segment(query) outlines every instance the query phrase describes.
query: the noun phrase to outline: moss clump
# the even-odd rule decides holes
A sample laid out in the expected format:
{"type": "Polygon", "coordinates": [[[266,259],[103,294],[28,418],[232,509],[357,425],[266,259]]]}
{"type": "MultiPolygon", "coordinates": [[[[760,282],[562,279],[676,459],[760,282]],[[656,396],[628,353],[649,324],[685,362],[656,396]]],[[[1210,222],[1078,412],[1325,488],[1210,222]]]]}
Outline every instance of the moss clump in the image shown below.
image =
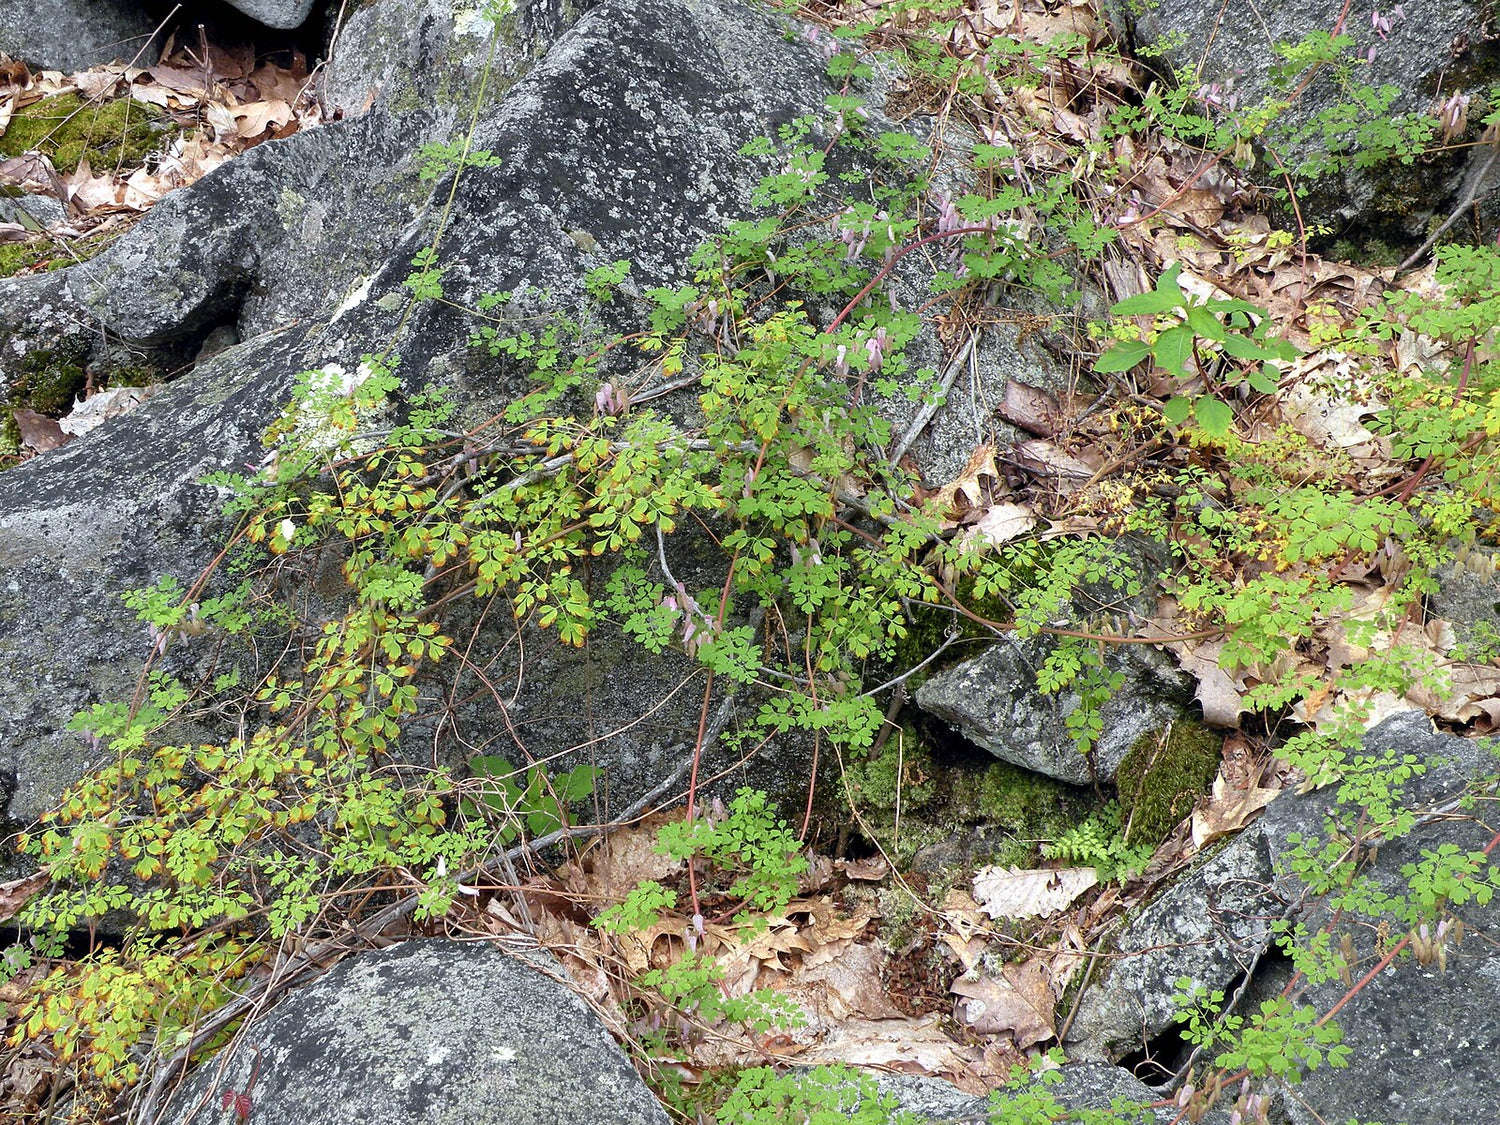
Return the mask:
{"type": "Polygon", "coordinates": [[[1130,845],[1158,846],[1179,822],[1189,815],[1198,796],[1210,786],[1221,762],[1222,741],[1203,725],[1189,721],[1178,721],[1162,732],[1149,732],[1138,739],[1119,766],[1116,783],[1125,823],[1125,842],[1130,845]]]}
{"type": "Polygon", "coordinates": [[[54,248],[50,242],[40,240],[23,242],[0,243],[0,277],[9,277],[32,270],[50,258],[54,248]]]}
{"type": "Polygon", "coordinates": [[[904,723],[899,731],[893,733],[876,756],[848,760],[845,766],[845,777],[850,797],[861,812],[893,813],[899,800],[903,811],[917,809],[931,801],[937,791],[931,754],[913,726],[904,723]]]}
{"type": "Polygon", "coordinates": [[[35,150],[49,157],[59,174],[71,174],[85,156],[95,172],[139,166],[148,154],[158,149],[171,126],[159,111],[124,98],[92,104],[73,92],[42,99],[17,113],[0,139],[0,156],[10,157],[35,150]]]}
{"type": "Polygon", "coordinates": [[[112,242],[124,228],[119,231],[70,240],[65,248],[49,238],[39,237],[31,241],[0,244],[0,277],[11,277],[26,272],[49,271],[66,267],[93,257],[112,242]]]}
{"type": "Polygon", "coordinates": [[[53,417],[60,417],[68,412],[85,387],[87,378],[84,366],[88,351],[88,344],[81,340],[67,340],[50,349],[34,349],[21,358],[19,365],[20,374],[11,384],[9,396],[12,405],[53,417]]]}
{"type": "Polygon", "coordinates": [[[1067,832],[1097,806],[1091,793],[1003,761],[992,761],[980,768],[957,768],[950,773],[943,787],[949,794],[948,813],[957,823],[979,825],[986,829],[976,841],[976,858],[1000,866],[1033,866],[1040,860],[1040,845],[1067,832]]]}

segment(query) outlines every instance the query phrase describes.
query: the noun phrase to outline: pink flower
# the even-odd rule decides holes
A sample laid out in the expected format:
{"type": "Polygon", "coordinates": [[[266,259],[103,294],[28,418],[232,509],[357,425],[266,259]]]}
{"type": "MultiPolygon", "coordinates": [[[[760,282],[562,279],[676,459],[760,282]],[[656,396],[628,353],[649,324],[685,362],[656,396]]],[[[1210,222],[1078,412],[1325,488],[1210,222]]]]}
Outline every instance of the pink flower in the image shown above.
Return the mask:
{"type": "Polygon", "coordinates": [[[606,382],[601,386],[596,394],[595,402],[596,412],[602,415],[619,415],[625,413],[628,407],[628,398],[616,389],[611,382],[606,382]]]}

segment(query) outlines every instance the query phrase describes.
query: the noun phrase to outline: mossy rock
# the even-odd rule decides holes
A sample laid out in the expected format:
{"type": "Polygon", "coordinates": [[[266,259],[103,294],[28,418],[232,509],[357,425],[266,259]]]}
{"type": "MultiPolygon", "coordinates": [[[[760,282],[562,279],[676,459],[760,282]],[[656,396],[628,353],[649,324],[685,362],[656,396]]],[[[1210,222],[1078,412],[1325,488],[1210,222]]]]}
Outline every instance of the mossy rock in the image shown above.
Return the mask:
{"type": "Polygon", "coordinates": [[[90,103],[74,92],[45,98],[17,112],[0,139],[0,157],[9,157],[35,150],[47,155],[61,175],[71,174],[85,157],[96,172],[140,166],[147,155],[159,149],[166,135],[176,128],[160,111],[126,98],[90,103]]]}
{"type": "Polygon", "coordinates": [[[1160,844],[1180,821],[1189,815],[1197,798],[1209,788],[1221,764],[1222,740],[1202,724],[1180,720],[1164,730],[1141,735],[1121,763],[1115,780],[1126,829],[1126,843],[1132,846],[1160,844]]]}
{"type": "Polygon", "coordinates": [[[51,417],[60,417],[69,412],[86,385],[87,377],[85,366],[88,356],[88,344],[78,338],[61,341],[56,348],[31,350],[22,357],[17,365],[20,373],[9,386],[8,399],[11,406],[29,409],[51,417]]]}

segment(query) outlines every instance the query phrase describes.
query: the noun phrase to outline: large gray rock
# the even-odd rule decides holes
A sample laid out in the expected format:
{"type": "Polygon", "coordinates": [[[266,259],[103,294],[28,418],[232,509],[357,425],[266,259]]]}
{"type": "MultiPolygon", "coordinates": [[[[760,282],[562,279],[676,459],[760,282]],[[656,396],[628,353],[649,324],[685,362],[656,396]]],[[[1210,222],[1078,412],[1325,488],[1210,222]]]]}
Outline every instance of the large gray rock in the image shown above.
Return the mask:
{"type": "MultiPolygon", "coordinates": [[[[265,144],[166,202],[90,267],[0,285],[0,362],[11,363],[67,337],[82,347],[81,368],[96,336],[190,346],[217,324],[232,323],[245,342],[212,358],[119,422],[0,476],[0,670],[9,688],[0,712],[0,773],[12,820],[28,821],[89,764],[86,744],[63,728],[74,712],[96,699],[129,697],[150,639],[117,598],[168,573],[190,577],[212,558],[228,530],[213,516],[218,496],[195,482],[207,471],[259,461],[259,433],[279,411],[297,371],[394,347],[409,380],[445,383],[472,417],[488,417],[529,385],[529,372],[469,347],[470,318],[448,305],[428,302],[403,319],[411,260],[433,237],[441,208],[428,209],[409,154],[448,126],[440,116],[376,111],[367,118],[265,144]]],[[[449,300],[471,306],[485,293],[530,287],[521,315],[578,308],[585,270],[629,258],[639,287],[684,281],[690,252],[731,218],[743,216],[764,164],[738,152],[748,141],[819,108],[830,89],[819,54],[772,17],[718,0],[619,0],[591,11],[493,108],[483,113],[474,143],[502,162],[465,173],[441,248],[449,300]]],[[[603,756],[615,795],[638,792],[676,765],[696,730],[696,693],[681,692],[643,724],[639,716],[682,682],[679,661],[591,657],[582,662],[530,639],[520,651],[504,613],[470,655],[492,682],[522,686],[507,719],[487,693],[468,690],[465,736],[499,754],[515,752],[513,734],[543,755],[585,743],[603,756]]]]}
{"type": "Polygon", "coordinates": [[[546,954],[512,955],[485,943],[413,939],[389,949],[349,957],[312,984],[295,990],[243,1031],[225,1055],[202,1062],[168,1104],[164,1120],[177,1125],[231,1122],[237,1118],[221,1104],[225,1092],[250,1093],[250,1119],[260,1125],[639,1125],[665,1125],[669,1119],[592,1010],[569,989],[559,964],[546,954]]]}
{"type": "Polygon", "coordinates": [[[315,0],[227,0],[230,6],[269,27],[280,29],[292,29],[303,25],[314,6],[315,0]]]}
{"type": "Polygon", "coordinates": [[[294,134],[285,140],[257,146],[185,190],[171,194],[149,212],[140,235],[119,240],[98,256],[66,271],[66,290],[74,305],[111,335],[137,344],[186,338],[213,325],[231,322],[244,339],[328,314],[364,278],[385,264],[404,226],[430,194],[430,186],[421,182],[414,153],[429,135],[421,118],[373,114],[294,134]]]}
{"type": "Polygon", "coordinates": [[[44,5],[27,0],[0,0],[0,51],[25,62],[35,69],[52,69],[70,72],[117,60],[146,65],[156,61],[154,50],[161,42],[152,36],[161,18],[142,5],[111,0],[48,0],[44,5]]]}
{"type": "MultiPolygon", "coordinates": [[[[1170,999],[1176,978],[1184,975],[1205,988],[1235,994],[1247,970],[1255,970],[1236,1011],[1250,1017],[1264,1000],[1282,995],[1292,980],[1286,960],[1257,954],[1268,948],[1277,920],[1303,925],[1307,938],[1329,925],[1333,950],[1347,933],[1356,955],[1350,978],[1356,981],[1412,929],[1412,919],[1399,904],[1411,894],[1402,868],[1447,845],[1475,853],[1490,843],[1494,829],[1455,812],[1455,799],[1500,769],[1490,744],[1438,734],[1424,714],[1411,712],[1390,718],[1370,732],[1350,759],[1391,775],[1410,757],[1427,770],[1398,787],[1402,806],[1436,811],[1405,837],[1385,842],[1360,865],[1369,903],[1385,904],[1366,914],[1350,907],[1338,913],[1293,869],[1293,836],[1328,841],[1338,792],[1332,788],[1301,795],[1286,793],[1216,857],[1131,917],[1109,948],[1116,957],[1082,999],[1066,1045],[1071,1057],[1118,1058],[1128,1052],[1159,1048],[1153,1039],[1170,1028],[1170,999]]],[[[1473,900],[1447,908],[1470,932],[1460,946],[1448,929],[1446,970],[1403,956],[1355,992],[1335,1018],[1350,1051],[1347,1067],[1318,1066],[1283,1100],[1282,1111],[1293,1125],[1352,1120],[1426,1123],[1490,1119],[1500,1064],[1485,1046],[1500,1040],[1500,1017],[1492,1002],[1500,961],[1492,944],[1476,937],[1500,927],[1500,905],[1473,900]]],[[[1345,998],[1350,988],[1336,977],[1323,982],[1298,981],[1294,1000],[1323,1014],[1345,998]]],[[[1301,874],[1321,879],[1327,865],[1315,862],[1301,874]]]]}
{"type": "MultiPolygon", "coordinates": [[[[1500,1088],[1500,1059],[1490,1047],[1500,1041],[1500,1016],[1493,999],[1500,981],[1500,953],[1486,937],[1500,929],[1500,900],[1471,901],[1446,907],[1445,914],[1463,921],[1469,933],[1459,945],[1450,931],[1446,939],[1446,966],[1418,964],[1408,951],[1353,995],[1335,1018],[1350,1052],[1346,1069],[1322,1067],[1307,1076],[1285,1103],[1284,1111],[1292,1125],[1359,1119],[1424,1125],[1460,1121],[1487,1121],[1494,1117],[1494,1091],[1500,1088]]],[[[1492,780],[1500,769],[1493,742],[1469,740],[1437,733],[1425,715],[1414,711],[1390,718],[1368,734],[1358,759],[1413,756],[1428,769],[1403,786],[1407,806],[1436,811],[1408,835],[1382,844],[1360,873],[1377,899],[1382,892],[1404,900],[1411,892],[1401,868],[1448,844],[1468,853],[1490,845],[1495,829],[1480,807],[1472,817],[1453,804],[1466,790],[1494,791],[1492,780]]],[[[1368,915],[1349,910],[1334,919],[1326,903],[1314,899],[1299,919],[1310,933],[1331,924],[1335,948],[1343,935],[1350,935],[1357,960],[1351,974],[1355,982],[1379,961],[1384,951],[1411,931],[1410,920],[1390,910],[1368,915]]],[[[1329,840],[1326,816],[1332,792],[1326,789],[1303,798],[1285,797],[1273,803],[1258,826],[1278,856],[1288,852],[1287,836],[1298,831],[1329,840]]],[[[1336,979],[1305,987],[1298,1000],[1326,1012],[1350,990],[1336,979]]],[[[1296,903],[1305,898],[1306,884],[1285,872],[1283,863],[1277,892],[1284,901],[1296,903]]],[[[1261,994],[1279,994],[1287,982],[1287,969],[1277,964],[1256,983],[1261,994]]],[[[1483,883],[1483,869],[1470,885],[1483,883]]]]}
{"type": "MultiPolygon", "coordinates": [[[[1124,1068],[1095,1063],[1069,1064],[1018,1092],[1036,1088],[1050,1095],[1066,1111],[1118,1109],[1122,1114],[1122,1120],[1174,1125],[1181,1119],[1178,1106],[1161,1106],[1147,1111],[1141,1108],[1161,1100],[1160,1096],[1124,1068]]],[[[882,1075],[878,1082],[881,1093],[891,1096],[901,1109],[935,1125],[987,1125],[993,1111],[990,1099],[968,1096],[949,1083],[937,1079],[882,1075]]],[[[1221,1104],[1200,1119],[1208,1125],[1226,1125],[1229,1113],[1221,1104]]],[[[1002,1107],[1009,1098],[1010,1090],[998,1094],[1002,1107]]]]}
{"type": "Polygon", "coordinates": [[[1274,896],[1270,850],[1261,834],[1253,829],[1241,835],[1127,921],[1124,929],[1110,940],[1093,986],[1081,997],[1065,1046],[1070,1058],[1113,1061],[1141,1048],[1172,1026],[1177,980],[1185,977],[1204,990],[1223,990],[1250,971],[1272,939],[1271,925],[1280,913],[1274,896]]]}
{"type": "MultiPolygon", "coordinates": [[[[1148,4],[1111,0],[1104,6],[1118,28],[1126,29],[1137,51],[1164,44],[1163,54],[1147,61],[1196,72],[1195,84],[1219,84],[1219,97],[1235,97],[1238,114],[1272,94],[1271,68],[1285,62],[1272,46],[1339,29],[1356,40],[1353,54],[1363,60],[1373,51],[1373,61],[1354,64],[1351,82],[1375,88],[1393,84],[1400,92],[1388,112],[1365,123],[1379,127],[1400,114],[1435,115],[1440,105],[1453,95],[1479,94],[1500,75],[1494,6],[1482,0],[1425,0],[1419,5],[1379,4],[1351,7],[1342,0],[1274,0],[1256,5],[1253,18],[1227,18],[1219,0],[1161,0],[1148,4]]],[[[1482,130],[1477,113],[1453,144],[1408,163],[1393,159],[1318,177],[1301,213],[1303,221],[1331,225],[1336,235],[1350,227],[1398,243],[1422,240],[1433,220],[1444,220],[1462,198],[1479,198],[1488,235],[1493,236],[1496,211],[1492,188],[1500,179],[1500,167],[1492,166],[1482,185],[1478,181],[1492,150],[1474,143],[1482,130]]],[[[1282,146],[1277,138],[1308,125],[1323,111],[1349,101],[1331,67],[1324,67],[1290,107],[1275,117],[1265,137],[1285,167],[1295,169],[1319,153],[1321,141],[1282,146]]],[[[1336,131],[1352,152],[1353,128],[1336,131]]]]}
{"type": "MultiPolygon", "coordinates": [[[[1079,693],[1069,690],[1046,696],[1037,689],[1037,671],[1058,642],[1050,636],[998,640],[978,656],[948,668],[925,682],[916,693],[917,706],[938,718],[972,742],[1008,762],[1077,785],[1112,781],[1120,764],[1139,738],[1184,716],[1193,694],[1192,681],[1167,654],[1147,645],[1110,645],[1104,657],[1108,670],[1124,674],[1125,684],[1100,708],[1104,727],[1089,759],[1080,754],[1064,723],[1082,704],[1079,693]]],[[[1113,589],[1108,583],[1092,583],[1067,613],[1066,624],[1076,629],[1090,621],[1139,620],[1150,615],[1157,569],[1136,541],[1123,541],[1113,548],[1119,553],[1122,573],[1131,572],[1145,584],[1138,595],[1113,589]]]]}
{"type": "Polygon", "coordinates": [[[451,124],[472,110],[472,99],[485,68],[490,68],[485,90],[486,104],[494,106],[556,39],[590,5],[569,0],[522,0],[501,20],[498,36],[492,35],[492,24],[478,16],[476,5],[460,0],[382,0],[354,9],[338,32],[319,92],[323,104],[336,111],[358,115],[373,106],[395,113],[417,110],[451,124]]]}
{"type": "Polygon", "coordinates": [[[1429,615],[1447,620],[1452,624],[1456,641],[1472,649],[1466,659],[1483,661],[1500,646],[1500,576],[1500,553],[1492,548],[1478,545],[1458,550],[1454,563],[1440,569],[1435,576],[1437,585],[1426,602],[1429,615]]]}

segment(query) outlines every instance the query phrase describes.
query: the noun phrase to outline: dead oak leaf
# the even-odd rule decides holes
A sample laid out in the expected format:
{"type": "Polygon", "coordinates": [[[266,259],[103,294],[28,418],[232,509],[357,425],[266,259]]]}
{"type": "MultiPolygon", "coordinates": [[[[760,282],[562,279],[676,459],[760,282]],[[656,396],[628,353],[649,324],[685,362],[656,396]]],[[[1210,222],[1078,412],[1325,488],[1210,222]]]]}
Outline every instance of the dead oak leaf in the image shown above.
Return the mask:
{"type": "Polygon", "coordinates": [[[19,432],[22,445],[38,453],[44,453],[57,449],[71,439],[70,435],[65,434],[57,421],[31,410],[17,409],[11,413],[19,432]]]}
{"type": "Polygon", "coordinates": [[[1191,836],[1193,851],[1199,851],[1211,841],[1242,829],[1265,807],[1280,794],[1281,790],[1252,785],[1247,788],[1232,788],[1222,769],[1214,781],[1208,801],[1193,812],[1191,819],[1191,836]]]}
{"type": "Polygon", "coordinates": [[[1034,958],[1023,963],[1004,965],[1000,975],[985,974],[971,980],[961,976],[949,989],[961,998],[956,1003],[956,1017],[979,1034],[1009,1034],[1020,1049],[1055,1036],[1054,1014],[1055,1000],[1047,967],[1041,960],[1034,958]]]}
{"type": "Polygon", "coordinates": [[[15,916],[37,892],[47,885],[50,880],[50,872],[45,868],[32,874],[0,884],[0,921],[5,921],[15,916]]]}

